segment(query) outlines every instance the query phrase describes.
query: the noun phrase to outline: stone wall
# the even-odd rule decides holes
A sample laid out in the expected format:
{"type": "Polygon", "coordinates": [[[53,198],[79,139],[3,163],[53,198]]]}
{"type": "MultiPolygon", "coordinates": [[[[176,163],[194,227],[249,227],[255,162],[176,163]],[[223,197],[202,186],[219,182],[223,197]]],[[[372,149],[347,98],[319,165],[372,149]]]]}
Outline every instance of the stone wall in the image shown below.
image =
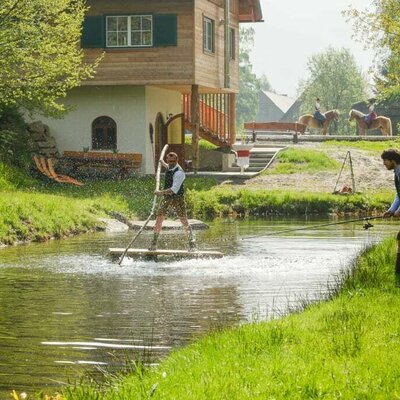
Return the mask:
{"type": "Polygon", "coordinates": [[[35,121],[27,125],[27,129],[30,135],[32,142],[32,152],[46,157],[51,158],[59,157],[59,152],[58,152],[55,139],[50,134],[48,125],[44,124],[40,121],[35,121]]]}

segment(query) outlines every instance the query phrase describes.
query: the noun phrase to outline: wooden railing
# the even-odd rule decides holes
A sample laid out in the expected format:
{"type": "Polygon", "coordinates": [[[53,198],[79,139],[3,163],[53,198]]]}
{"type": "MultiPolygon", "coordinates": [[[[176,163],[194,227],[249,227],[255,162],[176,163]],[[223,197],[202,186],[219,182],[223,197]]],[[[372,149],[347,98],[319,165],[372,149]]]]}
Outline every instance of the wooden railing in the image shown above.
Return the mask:
{"type": "MultiPolygon", "coordinates": [[[[206,139],[207,133],[219,139],[220,144],[230,143],[231,136],[230,127],[230,116],[229,112],[230,108],[230,98],[229,94],[201,94],[199,104],[200,135],[206,139]]],[[[186,121],[191,121],[191,99],[190,94],[184,94],[182,97],[182,106],[186,121]]]]}

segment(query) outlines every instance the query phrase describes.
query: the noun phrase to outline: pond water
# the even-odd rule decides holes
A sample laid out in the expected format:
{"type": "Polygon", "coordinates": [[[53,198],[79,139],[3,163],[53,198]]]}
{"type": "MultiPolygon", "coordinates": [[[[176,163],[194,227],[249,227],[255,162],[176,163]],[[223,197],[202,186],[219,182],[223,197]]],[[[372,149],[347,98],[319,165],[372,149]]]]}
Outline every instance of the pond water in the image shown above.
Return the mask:
{"type": "MultiPolygon", "coordinates": [[[[97,233],[59,241],[0,249],[0,399],[9,399],[10,390],[33,392],[43,388],[49,392],[88,373],[96,374],[99,369],[112,370],[121,366],[126,359],[142,359],[153,364],[171,350],[189,343],[213,329],[282,315],[305,300],[311,301],[323,297],[328,285],[365,245],[396,233],[397,225],[382,221],[372,222],[375,226],[366,232],[361,222],[321,227],[315,225],[331,222],[327,220],[285,220],[269,219],[253,221],[214,221],[207,230],[197,232],[198,248],[220,250],[227,255],[221,259],[140,261],[126,258],[120,266],[107,257],[108,247],[123,247],[133,238],[133,233],[121,234],[97,233]],[[307,229],[278,234],[281,230],[307,227],[307,229]]],[[[183,248],[183,233],[164,231],[159,245],[171,248],[183,248]]],[[[134,247],[147,247],[151,239],[151,232],[143,232],[134,247]]]]}

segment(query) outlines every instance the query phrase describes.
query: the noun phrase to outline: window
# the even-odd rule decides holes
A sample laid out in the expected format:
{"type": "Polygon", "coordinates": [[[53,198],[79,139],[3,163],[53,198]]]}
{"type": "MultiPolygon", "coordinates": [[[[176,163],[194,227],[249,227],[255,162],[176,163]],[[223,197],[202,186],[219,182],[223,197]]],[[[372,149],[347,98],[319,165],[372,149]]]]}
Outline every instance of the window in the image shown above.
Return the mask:
{"type": "Polygon", "coordinates": [[[235,43],[236,45],[235,36],[235,30],[232,28],[230,28],[229,31],[229,56],[231,60],[234,60],[235,58],[235,43]]]}
{"type": "Polygon", "coordinates": [[[101,15],[85,16],[81,41],[82,48],[93,48],[128,49],[130,50],[140,48],[178,46],[178,18],[177,14],[152,14],[150,15],[111,15],[105,16],[101,15]]]}
{"type": "Polygon", "coordinates": [[[128,16],[106,16],[106,43],[107,47],[145,47],[153,45],[153,19],[151,15],[132,15],[128,16]]]}
{"type": "Polygon", "coordinates": [[[92,124],[92,149],[97,150],[111,150],[117,148],[117,126],[115,122],[112,118],[106,116],[102,116],[95,119],[92,124]]]}
{"type": "Polygon", "coordinates": [[[214,53],[214,22],[211,18],[204,17],[203,30],[203,45],[204,51],[210,53],[214,53]]]}

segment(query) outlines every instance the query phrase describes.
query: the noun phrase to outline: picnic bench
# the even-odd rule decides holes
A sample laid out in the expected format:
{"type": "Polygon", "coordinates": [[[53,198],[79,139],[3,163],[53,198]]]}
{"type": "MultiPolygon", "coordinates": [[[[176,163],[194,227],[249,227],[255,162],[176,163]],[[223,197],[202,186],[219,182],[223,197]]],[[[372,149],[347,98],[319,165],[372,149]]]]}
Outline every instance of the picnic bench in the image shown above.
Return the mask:
{"type": "Polygon", "coordinates": [[[142,153],[121,153],[92,151],[64,151],[62,159],[64,166],[79,174],[84,173],[105,174],[109,174],[116,171],[118,177],[122,178],[130,175],[134,171],[140,168],[142,163],[142,153]]]}
{"type": "Polygon", "coordinates": [[[306,125],[296,122],[248,122],[244,124],[244,130],[252,132],[252,140],[254,143],[257,139],[257,133],[262,132],[274,132],[293,133],[295,142],[297,139],[297,134],[304,134],[306,129],[306,125]]]}

